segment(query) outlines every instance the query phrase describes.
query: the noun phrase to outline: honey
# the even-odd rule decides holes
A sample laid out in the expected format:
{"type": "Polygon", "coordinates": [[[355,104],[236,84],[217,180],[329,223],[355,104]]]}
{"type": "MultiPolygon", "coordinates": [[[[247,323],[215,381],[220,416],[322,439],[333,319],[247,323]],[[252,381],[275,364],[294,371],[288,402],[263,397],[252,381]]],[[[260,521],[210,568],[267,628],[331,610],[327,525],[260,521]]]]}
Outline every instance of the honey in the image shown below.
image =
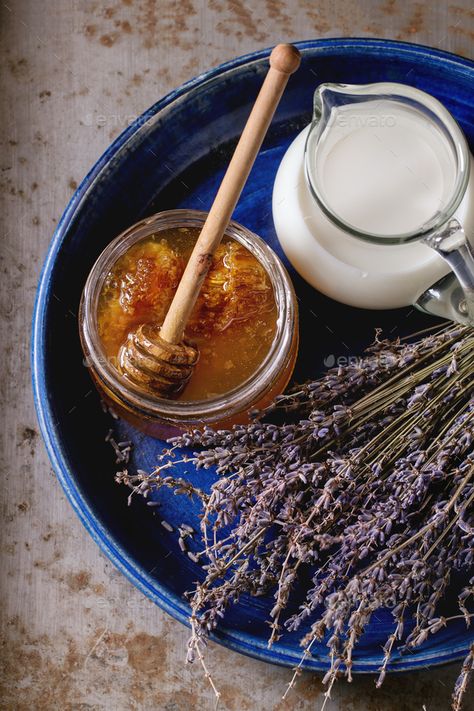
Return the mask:
{"type": "Polygon", "coordinates": [[[94,263],[83,290],[79,312],[79,330],[85,363],[100,394],[115,416],[121,417],[148,435],[164,439],[194,428],[209,426],[221,429],[248,422],[252,411],[266,407],[287,385],[294,368],[298,345],[298,312],[296,296],[288,273],[269,245],[243,226],[231,221],[188,325],[187,338],[196,343],[200,351],[200,360],[179,400],[161,398],[144,388],[137,387],[121,370],[117,356],[128,333],[144,323],[161,323],[172,298],[190,251],[206,219],[206,213],[187,208],[157,213],[131,226],[110,242],[94,263]]]}
{"type": "MultiPolygon", "coordinates": [[[[273,289],[268,273],[258,259],[240,243],[230,237],[225,237],[215,255],[185,332],[185,338],[198,348],[200,356],[192,377],[177,399],[185,401],[202,401],[230,392],[249,379],[258,369],[267,355],[275,338],[278,312],[273,289]]],[[[197,227],[171,227],[145,237],[131,245],[115,262],[106,276],[99,295],[97,317],[98,332],[102,347],[109,362],[119,371],[119,352],[129,333],[141,324],[152,322],[162,324],[199,232],[197,227]]]]}

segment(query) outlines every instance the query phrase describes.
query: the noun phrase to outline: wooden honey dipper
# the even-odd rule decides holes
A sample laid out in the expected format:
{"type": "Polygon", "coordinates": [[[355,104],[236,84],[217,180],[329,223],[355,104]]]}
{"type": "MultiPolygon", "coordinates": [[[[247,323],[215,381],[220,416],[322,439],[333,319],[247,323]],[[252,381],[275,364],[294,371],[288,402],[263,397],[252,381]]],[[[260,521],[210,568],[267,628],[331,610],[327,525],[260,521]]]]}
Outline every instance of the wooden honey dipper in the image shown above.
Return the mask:
{"type": "Polygon", "coordinates": [[[270,67],[232,157],[215,198],[187,264],[162,326],[154,322],[142,324],[129,335],[119,354],[120,369],[132,382],[162,397],[172,398],[179,394],[190,378],[199,356],[198,350],[183,341],[184,331],[216,251],[228,226],[233,212],[260,148],[290,75],[296,71],[300,63],[300,52],[291,44],[279,44],[272,50],[269,61],[270,67]]]}

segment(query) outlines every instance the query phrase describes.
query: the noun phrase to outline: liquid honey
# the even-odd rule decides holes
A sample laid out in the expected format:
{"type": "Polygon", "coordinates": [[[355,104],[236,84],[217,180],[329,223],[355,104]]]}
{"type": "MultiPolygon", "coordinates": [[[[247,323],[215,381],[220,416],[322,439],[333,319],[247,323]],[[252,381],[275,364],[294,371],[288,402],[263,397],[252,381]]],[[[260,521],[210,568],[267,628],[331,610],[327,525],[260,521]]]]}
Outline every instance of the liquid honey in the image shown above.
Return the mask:
{"type": "MultiPolygon", "coordinates": [[[[185,332],[185,338],[198,348],[200,356],[191,379],[178,399],[189,401],[205,400],[230,391],[243,383],[257,370],[267,354],[276,334],[277,308],[269,276],[259,261],[242,245],[230,238],[224,238],[216,253],[185,332]]],[[[182,227],[163,230],[134,244],[118,259],[104,281],[98,304],[98,331],[106,357],[117,368],[119,351],[129,333],[143,323],[152,322],[162,324],[199,232],[197,228],[182,227]]]]}

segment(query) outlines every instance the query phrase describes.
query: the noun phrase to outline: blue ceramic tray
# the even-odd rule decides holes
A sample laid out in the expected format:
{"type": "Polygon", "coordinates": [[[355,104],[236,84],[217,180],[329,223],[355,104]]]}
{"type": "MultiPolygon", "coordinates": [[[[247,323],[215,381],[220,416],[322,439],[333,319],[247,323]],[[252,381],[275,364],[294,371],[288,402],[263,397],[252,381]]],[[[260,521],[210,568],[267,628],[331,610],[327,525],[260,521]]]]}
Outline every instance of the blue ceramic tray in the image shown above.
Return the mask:
{"type": "MultiPolygon", "coordinates": [[[[46,259],[38,291],[33,326],[32,363],[35,399],[40,425],[53,466],[70,502],[91,535],[116,566],[145,594],[179,621],[186,622],[188,609],[182,596],[202,571],[178,551],[176,537],[165,530],[149,508],[139,498],[127,509],[127,490],[114,484],[114,458],[103,436],[111,422],[102,411],[82,359],[76,317],[81,291],[91,266],[106,244],[127,226],[156,211],[178,207],[209,208],[236,138],[244,124],[267,67],[268,50],[234,60],[194,79],[159,101],[113,143],[81,184],[62,217],[46,259]]],[[[473,145],[474,139],[474,64],[458,57],[416,45],[376,40],[334,39],[299,43],[303,58],[301,68],[292,78],[235,213],[235,219],[262,236],[282,256],[272,224],[271,191],[278,164],[291,140],[310,120],[313,91],[318,83],[328,81],[356,83],[395,81],[411,84],[436,95],[456,117],[473,145]]],[[[372,338],[374,326],[383,326],[390,335],[405,335],[431,322],[412,309],[389,312],[364,312],[342,306],[316,293],[291,271],[299,297],[301,312],[301,346],[295,376],[298,380],[316,375],[335,359],[357,355],[372,338]]],[[[215,638],[235,650],[275,663],[294,665],[300,658],[299,635],[286,635],[269,651],[266,646],[268,630],[265,620],[272,605],[271,599],[244,599],[230,612],[215,638]]],[[[474,638],[461,621],[436,635],[414,653],[394,657],[391,670],[413,669],[462,658],[474,638]]],[[[378,614],[354,653],[354,672],[375,672],[380,665],[382,644],[391,630],[389,614],[378,614]]],[[[146,469],[153,466],[162,445],[118,422],[122,435],[135,441],[135,465],[146,469]]],[[[197,513],[186,499],[161,494],[168,521],[195,523],[197,513]]],[[[304,666],[321,671],[328,667],[327,648],[321,644],[304,666]]],[[[199,475],[203,486],[213,477],[199,475]]]]}

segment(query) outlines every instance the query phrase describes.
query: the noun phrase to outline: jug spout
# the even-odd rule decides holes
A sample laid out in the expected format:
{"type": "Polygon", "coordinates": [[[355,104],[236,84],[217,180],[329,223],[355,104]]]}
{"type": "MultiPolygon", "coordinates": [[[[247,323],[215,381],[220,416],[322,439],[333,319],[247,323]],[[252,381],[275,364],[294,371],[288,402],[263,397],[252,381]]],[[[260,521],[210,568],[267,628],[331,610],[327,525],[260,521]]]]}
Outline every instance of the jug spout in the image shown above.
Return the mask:
{"type": "MultiPolygon", "coordinates": [[[[332,83],[325,83],[318,86],[314,93],[313,102],[313,122],[319,122],[323,121],[327,122],[333,108],[346,102],[344,88],[351,88],[347,85],[332,83]]],[[[350,97],[350,90],[347,95],[347,101],[350,97]]]]}
{"type": "MultiPolygon", "coordinates": [[[[343,115],[348,119],[347,112],[351,105],[360,104],[365,102],[385,99],[396,100],[398,86],[401,91],[406,89],[400,85],[385,82],[376,84],[356,85],[337,83],[323,83],[316,88],[313,99],[313,124],[324,124],[320,127],[324,129],[331,120],[343,115]]],[[[379,119],[374,116],[374,121],[379,119]]]]}
{"type": "Polygon", "coordinates": [[[354,85],[334,83],[323,83],[317,87],[314,94],[313,101],[313,128],[317,128],[318,137],[320,138],[325,130],[336,120],[345,120],[342,118],[343,108],[346,113],[348,108],[351,104],[360,103],[374,97],[370,90],[374,85],[354,85]]]}

